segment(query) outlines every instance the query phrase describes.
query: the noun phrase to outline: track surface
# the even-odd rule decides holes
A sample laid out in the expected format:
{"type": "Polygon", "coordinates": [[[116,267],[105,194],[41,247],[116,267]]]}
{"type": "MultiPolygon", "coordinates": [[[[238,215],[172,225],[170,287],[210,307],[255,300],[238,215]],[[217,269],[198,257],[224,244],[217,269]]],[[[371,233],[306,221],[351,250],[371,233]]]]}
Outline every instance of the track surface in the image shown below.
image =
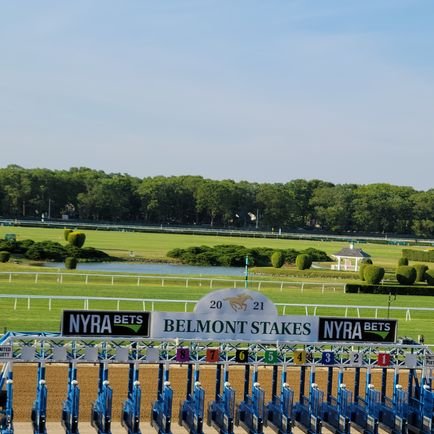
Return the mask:
{"type": "MultiPolygon", "coordinates": [[[[15,433],[20,434],[27,434],[32,432],[29,424],[32,405],[35,396],[37,372],[36,364],[14,364],[14,409],[15,433]]],[[[48,392],[48,409],[49,433],[55,434],[64,432],[60,425],[62,402],[66,398],[68,369],[66,364],[47,365],[46,374],[46,381],[48,392]]],[[[95,433],[94,429],[89,426],[91,403],[96,399],[98,379],[98,365],[87,364],[78,366],[78,378],[80,389],[80,434],[95,433]]],[[[140,378],[142,389],[142,409],[143,432],[156,432],[149,425],[152,403],[157,397],[158,366],[154,365],[141,365],[140,370],[140,378]]],[[[114,434],[127,432],[119,424],[121,414],[122,404],[127,395],[128,373],[128,367],[124,365],[110,365],[109,370],[109,377],[110,383],[113,388],[113,410],[114,434]]],[[[172,425],[174,433],[178,434],[186,432],[184,428],[178,426],[178,419],[179,403],[185,399],[187,376],[187,370],[186,365],[175,365],[170,367],[170,380],[174,391],[172,425]]],[[[200,380],[205,390],[205,404],[214,399],[215,389],[215,367],[209,366],[200,368],[200,380]]],[[[244,366],[231,366],[229,379],[236,392],[236,402],[241,401],[244,385],[244,366]]],[[[265,391],[266,403],[271,399],[272,367],[259,367],[259,380],[265,391]]],[[[287,381],[298,396],[300,385],[299,369],[288,369],[287,381]]],[[[316,381],[322,389],[326,391],[327,370],[322,368],[316,370],[316,381]]],[[[349,369],[344,376],[347,386],[351,389],[353,382],[353,372],[349,369]]],[[[381,370],[373,372],[373,382],[379,388],[381,370]]],[[[216,433],[214,429],[205,426],[205,433],[216,433]]],[[[332,391],[337,391],[336,372],[332,391]]],[[[310,379],[307,373],[306,378],[306,390],[310,379]]],[[[237,432],[244,433],[243,429],[237,428],[237,432]]],[[[362,374],[362,385],[365,380],[362,374]]],[[[270,428],[265,431],[271,433],[270,428]]]]}

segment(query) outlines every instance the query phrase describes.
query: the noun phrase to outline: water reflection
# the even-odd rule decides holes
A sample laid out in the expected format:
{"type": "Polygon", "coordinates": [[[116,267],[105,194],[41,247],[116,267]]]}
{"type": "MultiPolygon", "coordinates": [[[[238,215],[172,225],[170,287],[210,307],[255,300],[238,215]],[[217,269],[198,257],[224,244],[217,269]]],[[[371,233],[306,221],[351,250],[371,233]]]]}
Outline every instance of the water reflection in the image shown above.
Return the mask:
{"type": "MultiPolygon", "coordinates": [[[[244,268],[240,267],[205,266],[196,266],[176,264],[158,263],[138,263],[116,262],[103,262],[101,263],[78,263],[77,270],[82,271],[119,272],[129,273],[148,274],[173,275],[213,275],[236,276],[244,276],[244,268]]],[[[64,268],[64,263],[46,263],[47,267],[64,268]]]]}

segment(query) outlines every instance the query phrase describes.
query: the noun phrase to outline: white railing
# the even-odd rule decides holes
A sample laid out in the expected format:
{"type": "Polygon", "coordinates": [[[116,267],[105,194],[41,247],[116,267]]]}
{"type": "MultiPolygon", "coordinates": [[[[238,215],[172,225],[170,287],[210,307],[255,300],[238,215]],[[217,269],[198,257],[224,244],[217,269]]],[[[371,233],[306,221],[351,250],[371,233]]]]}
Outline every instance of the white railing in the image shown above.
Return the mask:
{"type": "MultiPolygon", "coordinates": [[[[15,280],[22,280],[25,278],[37,284],[43,279],[46,282],[50,279],[60,284],[69,283],[78,283],[87,285],[97,278],[99,284],[103,278],[107,284],[113,285],[117,282],[128,280],[134,282],[136,286],[145,285],[152,281],[157,281],[159,286],[163,287],[171,283],[181,285],[187,288],[193,286],[206,286],[212,289],[228,287],[239,288],[244,287],[246,282],[244,278],[201,277],[179,276],[141,275],[119,274],[83,273],[51,272],[42,272],[36,271],[24,272],[9,271],[5,272],[0,272],[0,281],[5,280],[12,284],[15,280]]],[[[301,292],[308,288],[313,289],[317,288],[324,292],[327,290],[338,290],[345,291],[345,283],[284,281],[270,280],[259,280],[255,278],[249,278],[248,283],[249,289],[254,289],[260,291],[264,288],[277,288],[281,291],[286,288],[299,288],[301,292]]]]}
{"type": "MultiPolygon", "coordinates": [[[[26,300],[27,310],[31,310],[32,300],[46,300],[48,303],[48,310],[52,311],[52,304],[53,300],[71,301],[82,303],[84,310],[89,310],[92,302],[112,302],[116,306],[116,310],[120,311],[122,302],[134,302],[140,304],[142,310],[155,311],[157,303],[178,305],[185,312],[191,311],[199,300],[171,299],[153,299],[133,298],[111,297],[71,296],[35,295],[0,294],[0,303],[5,299],[14,300],[13,309],[17,311],[18,305],[18,300],[26,300]]],[[[292,315],[291,308],[302,308],[307,316],[312,315],[318,315],[319,309],[332,309],[341,310],[344,317],[348,317],[350,313],[355,311],[358,318],[362,317],[361,313],[364,311],[374,312],[374,317],[378,318],[381,312],[388,314],[393,311],[396,312],[405,312],[405,320],[409,322],[412,318],[412,314],[419,312],[430,312],[434,313],[434,308],[382,306],[356,305],[320,304],[275,303],[276,307],[281,311],[282,315],[292,315]]],[[[62,304],[63,308],[67,306],[62,304]]]]}

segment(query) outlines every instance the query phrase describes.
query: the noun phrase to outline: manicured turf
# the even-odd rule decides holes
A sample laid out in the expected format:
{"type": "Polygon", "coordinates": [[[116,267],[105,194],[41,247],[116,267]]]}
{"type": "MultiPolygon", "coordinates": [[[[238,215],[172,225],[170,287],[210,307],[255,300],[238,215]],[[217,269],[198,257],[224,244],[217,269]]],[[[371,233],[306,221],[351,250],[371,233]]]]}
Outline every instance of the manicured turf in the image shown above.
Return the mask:
{"type": "MultiPolygon", "coordinates": [[[[62,295],[141,298],[188,299],[196,300],[211,290],[208,283],[203,282],[202,286],[190,282],[188,289],[184,281],[161,284],[161,278],[151,282],[143,279],[138,285],[136,279],[116,277],[113,283],[110,278],[91,277],[87,285],[77,271],[60,282],[56,276],[46,277],[40,274],[36,283],[34,274],[28,276],[14,277],[11,283],[7,274],[0,274],[0,294],[23,294],[62,295]]],[[[277,248],[292,248],[301,250],[310,247],[326,251],[329,255],[338,251],[349,243],[249,238],[156,234],[121,232],[91,231],[86,230],[86,245],[104,250],[113,255],[128,258],[131,251],[137,257],[153,260],[165,260],[167,251],[174,248],[202,245],[237,244],[249,247],[267,246],[277,248]]],[[[287,287],[282,291],[274,285],[262,285],[261,290],[276,303],[319,304],[336,304],[344,306],[366,305],[384,307],[377,315],[387,317],[387,307],[389,303],[394,307],[434,307],[434,297],[398,296],[396,300],[392,300],[386,295],[343,294],[342,289],[336,290],[306,289],[302,293],[299,287],[287,287]]],[[[12,330],[59,330],[61,310],[65,308],[83,308],[83,302],[69,302],[53,301],[49,311],[47,300],[32,301],[28,310],[27,300],[18,300],[15,307],[15,299],[0,299],[0,330],[6,328],[12,330]]],[[[427,343],[434,343],[434,314],[429,312],[411,312],[411,321],[405,321],[405,311],[396,311],[390,310],[390,317],[399,319],[399,334],[414,337],[424,333],[427,343]]],[[[31,238],[36,241],[49,240],[65,243],[62,229],[40,229],[16,227],[0,227],[0,238],[6,233],[15,233],[18,240],[31,238]]],[[[395,268],[403,246],[373,244],[368,243],[359,245],[371,255],[375,264],[395,268]]],[[[0,264],[0,271],[15,270],[47,270],[15,264],[0,264]]],[[[343,309],[321,308],[316,311],[317,315],[343,316],[343,309]]],[[[117,309],[116,301],[91,304],[91,308],[106,309],[117,309]]],[[[185,309],[183,305],[162,304],[154,305],[157,310],[185,309]]],[[[120,309],[143,309],[142,303],[129,303],[123,302],[120,309]]],[[[286,309],[286,314],[304,314],[304,307],[286,309]]],[[[375,317],[375,309],[365,311],[361,309],[360,314],[364,316],[375,317]]],[[[350,307],[347,312],[349,316],[357,316],[357,310],[350,307]]],[[[252,289],[257,288],[252,280],[252,289]]],[[[230,282],[222,287],[231,287],[230,282]]],[[[269,276],[261,278],[265,280],[270,280],[269,276]]],[[[214,283],[213,289],[219,289],[214,283]]],[[[145,309],[151,309],[148,303],[145,309]]]]}
{"type": "MultiPolygon", "coordinates": [[[[291,240],[277,239],[229,237],[197,235],[166,234],[85,230],[86,238],[85,246],[88,246],[103,250],[112,255],[125,258],[130,258],[130,254],[134,254],[136,258],[144,258],[148,260],[168,260],[166,254],[170,249],[204,245],[212,246],[224,244],[232,244],[243,245],[247,247],[267,247],[279,249],[293,248],[298,250],[302,250],[310,247],[322,250],[330,255],[336,253],[343,247],[348,247],[348,242],[291,240]]],[[[18,240],[29,239],[36,241],[51,240],[64,244],[63,229],[28,228],[24,227],[0,227],[0,239],[7,233],[15,233],[18,240]]],[[[403,246],[367,243],[362,243],[355,246],[363,249],[372,256],[374,263],[388,267],[395,267],[401,254],[403,246]]]]}

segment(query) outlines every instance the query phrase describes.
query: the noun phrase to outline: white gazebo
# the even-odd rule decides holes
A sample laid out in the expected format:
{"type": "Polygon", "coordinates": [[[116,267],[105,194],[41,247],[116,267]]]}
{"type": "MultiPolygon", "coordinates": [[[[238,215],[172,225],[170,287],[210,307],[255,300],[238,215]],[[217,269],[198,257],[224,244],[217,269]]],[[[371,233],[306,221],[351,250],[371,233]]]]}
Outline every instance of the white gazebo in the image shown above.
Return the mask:
{"type": "Polygon", "coordinates": [[[352,242],[349,247],[343,248],[338,252],[332,255],[337,261],[337,266],[332,267],[337,270],[354,271],[358,271],[360,262],[371,257],[370,255],[361,249],[355,248],[352,242]]]}

